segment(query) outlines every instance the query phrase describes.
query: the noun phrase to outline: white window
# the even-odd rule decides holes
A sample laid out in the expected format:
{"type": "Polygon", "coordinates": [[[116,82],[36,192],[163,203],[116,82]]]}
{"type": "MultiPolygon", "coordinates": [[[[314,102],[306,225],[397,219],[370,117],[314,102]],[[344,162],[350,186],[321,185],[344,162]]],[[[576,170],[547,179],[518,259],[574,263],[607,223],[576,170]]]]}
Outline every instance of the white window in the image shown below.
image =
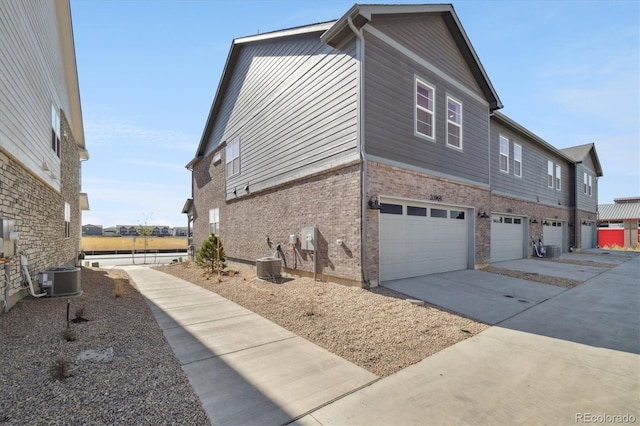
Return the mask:
{"type": "Polygon", "coordinates": [[[240,139],[237,139],[226,147],[225,155],[226,159],[226,176],[229,177],[233,176],[239,173],[240,169],[240,139]]]}
{"type": "Polygon", "coordinates": [[[583,184],[584,194],[587,195],[588,193],[588,176],[586,172],[585,171],[583,178],[583,184]]]}
{"type": "Polygon", "coordinates": [[[65,203],[64,208],[65,234],[65,238],[70,238],[70,227],[71,217],[70,204],[66,202],[65,203]]]}
{"type": "Polygon", "coordinates": [[[51,145],[51,149],[56,153],[57,157],[60,157],[60,116],[56,107],[52,104],[51,113],[51,120],[52,120],[51,124],[52,128],[51,145]]]}
{"type": "Polygon", "coordinates": [[[588,195],[591,197],[593,194],[592,180],[592,176],[590,174],[588,177],[588,195]]]}
{"type": "Polygon", "coordinates": [[[500,140],[500,171],[508,173],[509,171],[509,139],[503,136],[501,134],[499,138],[500,140]]]}
{"type": "Polygon", "coordinates": [[[554,186],[554,166],[553,162],[549,160],[548,163],[548,186],[549,188],[553,188],[554,186]]]}
{"type": "Polygon", "coordinates": [[[556,165],[555,168],[555,174],[556,186],[556,190],[560,191],[561,189],[561,167],[560,165],[556,165]]]}
{"type": "Polygon", "coordinates": [[[447,97],[447,145],[460,149],[462,149],[462,103],[459,102],[450,97],[447,97]]]}
{"type": "Polygon", "coordinates": [[[220,235],[219,234],[220,230],[219,213],[219,208],[213,208],[215,209],[210,209],[210,213],[209,211],[210,217],[209,221],[210,229],[210,234],[220,235]]]}
{"type": "Polygon", "coordinates": [[[435,108],[435,89],[428,84],[416,78],[416,95],[415,130],[416,134],[427,137],[431,139],[435,139],[435,128],[434,124],[435,108]]]}
{"type": "Polygon", "coordinates": [[[522,177],[522,149],[521,145],[517,144],[514,143],[514,175],[518,177],[522,177]]]}

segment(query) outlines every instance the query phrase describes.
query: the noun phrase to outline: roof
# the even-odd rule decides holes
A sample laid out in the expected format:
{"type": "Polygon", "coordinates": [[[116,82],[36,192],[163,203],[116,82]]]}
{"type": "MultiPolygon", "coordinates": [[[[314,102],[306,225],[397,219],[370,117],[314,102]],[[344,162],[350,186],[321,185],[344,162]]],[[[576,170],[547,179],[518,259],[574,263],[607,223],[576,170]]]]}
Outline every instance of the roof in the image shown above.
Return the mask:
{"type": "Polygon", "coordinates": [[[629,220],[640,219],[640,203],[626,203],[622,204],[602,204],[598,206],[599,216],[599,220],[629,220]]]}
{"type": "Polygon", "coordinates": [[[185,167],[190,169],[203,158],[206,146],[212,131],[213,123],[221,105],[223,94],[228,86],[235,63],[242,45],[253,42],[303,34],[318,33],[321,41],[333,47],[337,46],[347,37],[352,37],[351,23],[357,28],[361,28],[373,19],[375,15],[394,15],[425,13],[440,13],[445,23],[485,96],[489,102],[491,110],[496,110],[503,107],[501,102],[462,26],[451,4],[395,5],[362,5],[356,4],[337,20],[286,29],[234,39],[232,43],[205,127],[195,156],[185,167]]]}
{"type": "Polygon", "coordinates": [[[581,163],[589,154],[593,154],[593,159],[596,170],[597,176],[603,176],[602,168],[597,154],[595,148],[595,144],[591,143],[587,144],[561,149],[561,151],[571,158],[577,163],[581,163]]]}
{"type": "Polygon", "coordinates": [[[193,204],[193,200],[192,198],[188,198],[185,203],[181,212],[182,213],[186,214],[190,214],[192,209],[193,204]]]}

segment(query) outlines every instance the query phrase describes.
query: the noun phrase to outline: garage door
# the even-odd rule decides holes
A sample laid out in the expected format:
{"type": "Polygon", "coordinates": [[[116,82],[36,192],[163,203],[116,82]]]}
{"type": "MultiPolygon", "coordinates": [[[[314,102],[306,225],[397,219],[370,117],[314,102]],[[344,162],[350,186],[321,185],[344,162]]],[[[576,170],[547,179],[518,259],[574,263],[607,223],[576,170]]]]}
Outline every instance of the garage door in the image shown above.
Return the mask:
{"type": "Polygon", "coordinates": [[[589,222],[581,225],[581,248],[594,248],[594,243],[595,223],[593,222],[589,222]]]}
{"type": "Polygon", "coordinates": [[[380,220],[380,281],[384,281],[450,271],[466,269],[468,262],[468,219],[466,209],[418,203],[381,203],[380,220]]]}
{"type": "Polygon", "coordinates": [[[523,218],[510,216],[498,215],[492,215],[491,230],[491,239],[490,262],[496,262],[523,258],[524,232],[523,218]]]}
{"type": "Polygon", "coordinates": [[[565,228],[563,222],[559,221],[551,220],[543,220],[543,241],[544,245],[550,245],[559,246],[563,252],[564,250],[563,244],[564,228],[565,228]]]}

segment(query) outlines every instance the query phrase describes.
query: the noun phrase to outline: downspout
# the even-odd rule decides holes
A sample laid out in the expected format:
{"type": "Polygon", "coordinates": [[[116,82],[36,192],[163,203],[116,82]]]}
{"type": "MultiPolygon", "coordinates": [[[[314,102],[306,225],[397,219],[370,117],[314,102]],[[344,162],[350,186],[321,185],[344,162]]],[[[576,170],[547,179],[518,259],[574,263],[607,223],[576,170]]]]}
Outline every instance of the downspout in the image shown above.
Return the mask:
{"type": "Polygon", "coordinates": [[[347,22],[349,27],[356,37],[359,43],[356,54],[358,59],[359,71],[357,96],[358,98],[358,103],[357,107],[358,111],[359,155],[361,163],[361,193],[360,197],[361,201],[361,273],[363,283],[368,284],[369,282],[366,257],[367,237],[367,228],[366,224],[367,208],[367,163],[365,149],[364,124],[364,104],[363,100],[364,90],[364,48],[365,40],[360,30],[353,24],[352,17],[348,15],[347,22]]]}

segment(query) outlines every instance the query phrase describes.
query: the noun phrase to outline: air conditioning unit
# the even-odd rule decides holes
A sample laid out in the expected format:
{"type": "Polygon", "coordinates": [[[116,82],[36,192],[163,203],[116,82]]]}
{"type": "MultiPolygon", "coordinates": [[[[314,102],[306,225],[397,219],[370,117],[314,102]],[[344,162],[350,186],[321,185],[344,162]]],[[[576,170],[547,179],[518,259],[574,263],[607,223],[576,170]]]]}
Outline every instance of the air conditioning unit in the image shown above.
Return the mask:
{"type": "Polygon", "coordinates": [[[41,273],[39,282],[42,288],[50,297],[63,296],[70,296],[82,294],[80,283],[81,285],[81,268],[70,266],[63,266],[47,269],[41,273]]]}
{"type": "Polygon", "coordinates": [[[282,277],[281,276],[281,259],[274,257],[265,257],[256,260],[256,264],[257,274],[258,278],[268,280],[282,277]]]}
{"type": "Polygon", "coordinates": [[[561,256],[561,250],[559,246],[550,245],[546,246],[545,245],[546,252],[545,257],[548,258],[557,258],[561,256]]]}

